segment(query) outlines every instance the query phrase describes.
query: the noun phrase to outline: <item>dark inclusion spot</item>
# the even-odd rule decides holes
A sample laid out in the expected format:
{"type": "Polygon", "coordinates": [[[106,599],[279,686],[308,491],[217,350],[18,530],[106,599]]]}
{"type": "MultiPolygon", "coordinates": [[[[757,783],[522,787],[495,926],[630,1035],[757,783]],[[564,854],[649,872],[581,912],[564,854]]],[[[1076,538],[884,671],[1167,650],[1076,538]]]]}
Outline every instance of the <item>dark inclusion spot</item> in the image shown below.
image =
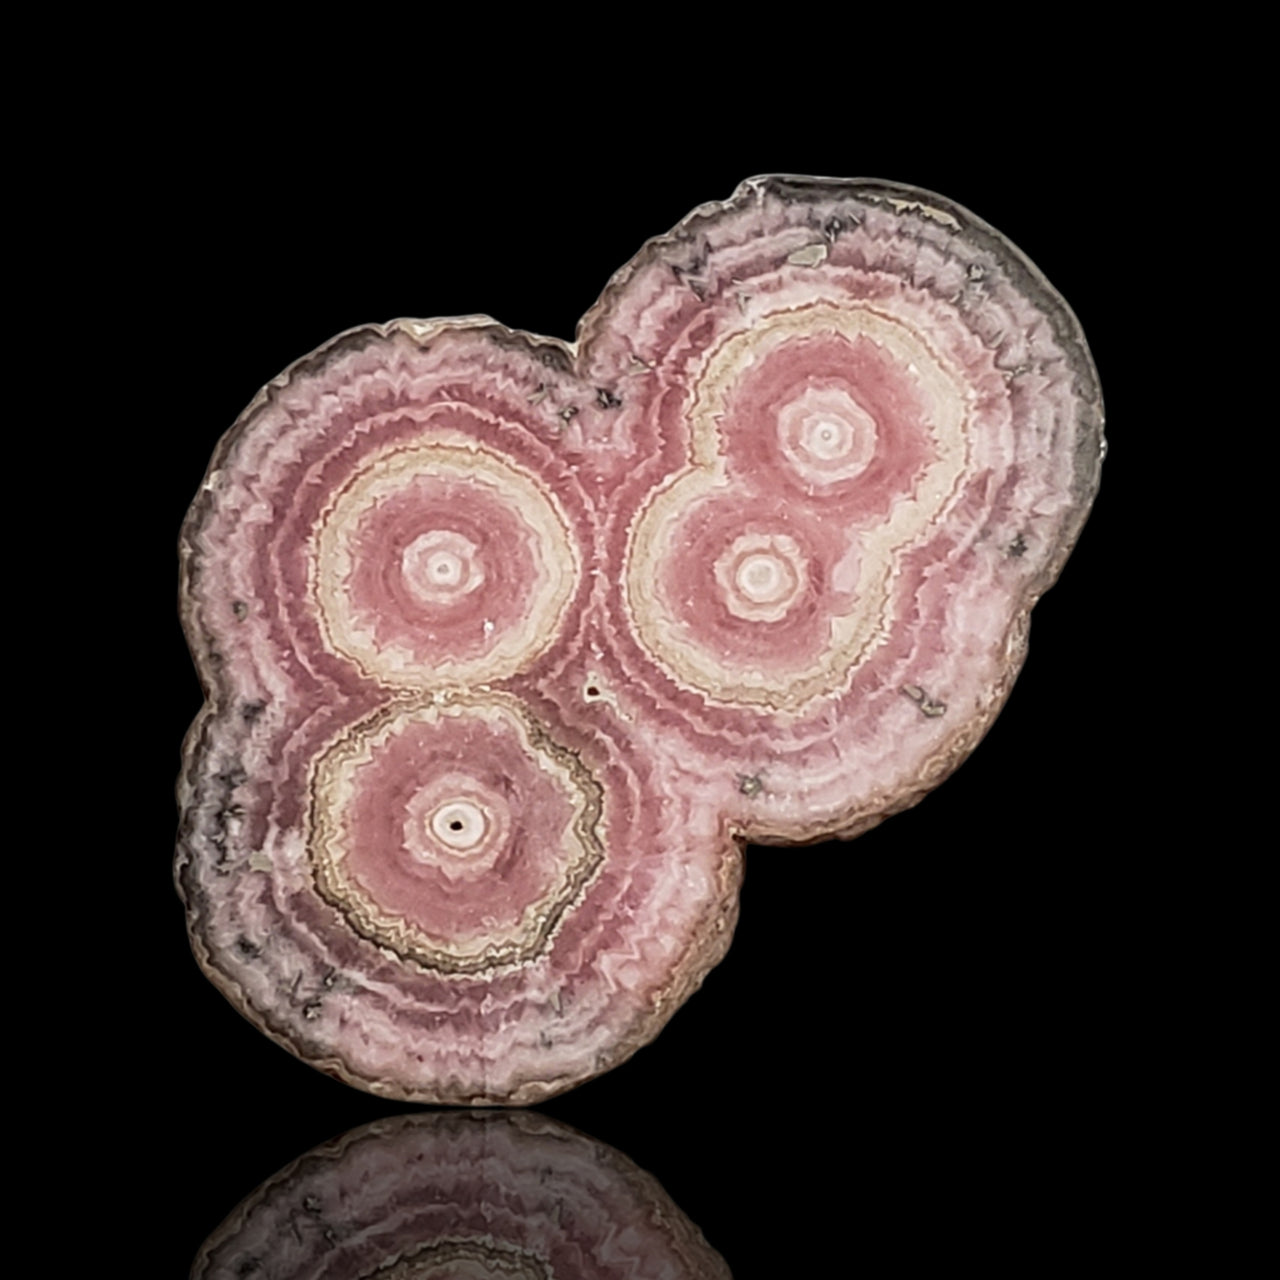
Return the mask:
{"type": "Polygon", "coordinates": [[[598,404],[603,408],[610,409],[620,408],[622,404],[622,400],[607,389],[603,388],[597,388],[596,391],[598,404]]]}
{"type": "Polygon", "coordinates": [[[1028,544],[1023,534],[1019,533],[1009,545],[1007,549],[1008,555],[1015,558],[1021,557],[1028,550],[1028,544]]]}
{"type": "Polygon", "coordinates": [[[753,797],[759,794],[763,789],[763,782],[758,775],[738,775],[738,791],[746,797],[753,797]]]}
{"type": "Polygon", "coordinates": [[[690,266],[683,266],[670,264],[671,269],[678,281],[688,287],[700,301],[705,301],[707,293],[707,281],[699,276],[705,266],[705,261],[696,258],[690,266]]]}
{"type": "Polygon", "coordinates": [[[935,718],[944,714],[946,710],[946,703],[933,698],[921,687],[917,685],[909,685],[902,687],[901,692],[918,706],[922,714],[928,718],[935,718]]]}
{"type": "Polygon", "coordinates": [[[237,949],[245,958],[252,959],[259,957],[261,954],[261,948],[255,944],[249,939],[243,935],[237,937],[236,944],[237,949]]]}
{"type": "Polygon", "coordinates": [[[457,831],[462,829],[463,823],[456,819],[451,821],[449,825],[451,830],[457,831]]]}
{"type": "Polygon", "coordinates": [[[242,717],[246,722],[251,723],[259,717],[265,708],[265,702],[256,699],[255,701],[247,702],[242,705],[241,712],[242,717]]]}
{"type": "Polygon", "coordinates": [[[233,789],[243,784],[247,779],[247,773],[238,762],[231,762],[223,770],[215,775],[215,780],[228,789],[233,789]]]}
{"type": "Polygon", "coordinates": [[[232,601],[232,610],[235,617],[238,621],[243,621],[248,615],[249,609],[247,604],[243,601],[239,600],[232,601]]]}
{"type": "Polygon", "coordinates": [[[567,422],[577,415],[579,410],[576,406],[570,405],[565,408],[561,411],[560,416],[563,420],[567,422]]]}
{"type": "Polygon", "coordinates": [[[844,229],[844,225],[841,219],[837,217],[832,217],[823,225],[823,232],[829,242],[833,242],[844,229]]]}
{"type": "Polygon", "coordinates": [[[538,352],[538,361],[546,367],[553,368],[566,373],[570,371],[571,367],[570,361],[564,352],[558,348],[550,346],[545,346],[538,352]]]}

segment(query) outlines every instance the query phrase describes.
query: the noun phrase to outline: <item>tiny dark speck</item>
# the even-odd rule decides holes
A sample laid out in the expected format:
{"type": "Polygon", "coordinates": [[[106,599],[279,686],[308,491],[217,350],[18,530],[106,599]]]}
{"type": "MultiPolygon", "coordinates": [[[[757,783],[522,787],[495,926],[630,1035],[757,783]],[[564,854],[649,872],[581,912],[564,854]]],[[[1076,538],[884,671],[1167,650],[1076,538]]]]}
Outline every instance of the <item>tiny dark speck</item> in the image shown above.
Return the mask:
{"type": "Polygon", "coordinates": [[[564,352],[555,347],[544,347],[538,354],[538,361],[546,367],[568,372],[570,363],[564,352]]]}

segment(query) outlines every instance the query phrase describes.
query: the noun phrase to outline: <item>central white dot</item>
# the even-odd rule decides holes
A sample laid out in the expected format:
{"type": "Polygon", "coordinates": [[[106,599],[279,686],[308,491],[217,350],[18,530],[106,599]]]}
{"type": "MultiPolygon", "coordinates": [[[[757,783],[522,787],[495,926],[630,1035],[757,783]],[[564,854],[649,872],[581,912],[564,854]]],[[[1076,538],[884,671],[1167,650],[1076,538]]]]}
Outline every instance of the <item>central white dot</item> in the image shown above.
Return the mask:
{"type": "Polygon", "coordinates": [[[466,852],[472,850],[484,840],[488,826],[483,810],[473,802],[464,800],[446,802],[431,815],[430,824],[433,835],[444,844],[455,851],[466,852]]]}
{"type": "Polygon", "coordinates": [[[757,622],[775,622],[785,616],[804,595],[808,582],[806,559],[795,539],[785,533],[753,532],[737,536],[717,559],[713,571],[724,605],[735,616],[757,622]]]}
{"type": "Polygon", "coordinates": [[[757,553],[745,556],[739,564],[736,575],[736,585],[741,594],[755,603],[773,603],[787,595],[794,586],[794,577],[787,566],[775,556],[765,553],[757,553]]]}
{"type": "Polygon", "coordinates": [[[824,486],[853,479],[872,462],[878,446],[878,428],[873,416],[847,392],[838,388],[808,388],[779,411],[777,422],[778,441],[784,458],[807,484],[824,486]]]}
{"type": "Polygon", "coordinates": [[[419,598],[428,603],[446,603],[472,592],[483,583],[485,576],[478,548],[471,540],[453,530],[432,530],[419,535],[406,546],[401,556],[401,570],[406,583],[419,598]]]}
{"type": "Polygon", "coordinates": [[[463,561],[457,556],[447,551],[437,551],[428,558],[427,565],[428,572],[432,579],[440,584],[453,585],[461,581],[464,571],[463,561]]]}
{"type": "Polygon", "coordinates": [[[853,431],[848,423],[830,419],[821,419],[814,422],[806,423],[802,438],[803,445],[811,455],[824,461],[842,458],[850,453],[853,445],[853,431]]]}

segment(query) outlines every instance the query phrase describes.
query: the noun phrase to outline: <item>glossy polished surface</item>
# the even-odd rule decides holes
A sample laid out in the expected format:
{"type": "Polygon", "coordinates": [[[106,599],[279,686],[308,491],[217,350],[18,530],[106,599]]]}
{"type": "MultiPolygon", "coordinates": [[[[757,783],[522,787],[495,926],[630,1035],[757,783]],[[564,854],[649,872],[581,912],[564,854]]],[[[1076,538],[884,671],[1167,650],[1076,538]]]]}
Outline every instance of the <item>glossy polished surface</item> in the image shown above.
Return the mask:
{"type": "Polygon", "coordinates": [[[483,316],[363,325],[327,343],[266,386],[219,445],[182,533],[183,617],[208,698],[188,737],[177,870],[197,960],[234,1006],[278,1043],[321,1070],[386,1098],[454,1104],[535,1103],[609,1070],[651,1041],[724,954],[737,918],[743,843],[799,844],[859,834],[917,802],[965,759],[1002,708],[1026,656],[1030,609],[1059,575],[1092,503],[1104,448],[1098,380],[1077,319],[1029,259],[978,217],[938,194],[884,181],[761,177],[696,210],[616,273],[569,343],[513,330],[483,316]]]}

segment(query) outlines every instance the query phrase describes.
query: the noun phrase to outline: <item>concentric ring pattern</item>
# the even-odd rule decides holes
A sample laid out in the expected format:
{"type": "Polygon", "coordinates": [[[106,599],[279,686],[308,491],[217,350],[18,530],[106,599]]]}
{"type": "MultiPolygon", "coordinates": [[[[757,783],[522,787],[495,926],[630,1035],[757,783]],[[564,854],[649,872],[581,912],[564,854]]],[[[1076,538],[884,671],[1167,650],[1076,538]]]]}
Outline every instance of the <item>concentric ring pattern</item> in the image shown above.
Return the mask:
{"type": "Polygon", "coordinates": [[[183,531],[183,616],[209,699],[188,740],[177,875],[200,965],[254,1023],[302,1058],[374,1093],[429,1103],[531,1103],[608,1069],[653,1037],[726,950],[736,915],[742,841],[785,843],[853,835],[924,794],[966,756],[1000,709],[1024,656],[1027,613],[1061,568],[1093,500],[1102,452],[1101,395],[1079,324],[1034,267],[987,225],[938,197],[881,182],[757,178],[644,247],[583,320],[575,346],[512,332],[485,318],[394,322],[347,332],[267,386],[223,440],[183,531]]]}

